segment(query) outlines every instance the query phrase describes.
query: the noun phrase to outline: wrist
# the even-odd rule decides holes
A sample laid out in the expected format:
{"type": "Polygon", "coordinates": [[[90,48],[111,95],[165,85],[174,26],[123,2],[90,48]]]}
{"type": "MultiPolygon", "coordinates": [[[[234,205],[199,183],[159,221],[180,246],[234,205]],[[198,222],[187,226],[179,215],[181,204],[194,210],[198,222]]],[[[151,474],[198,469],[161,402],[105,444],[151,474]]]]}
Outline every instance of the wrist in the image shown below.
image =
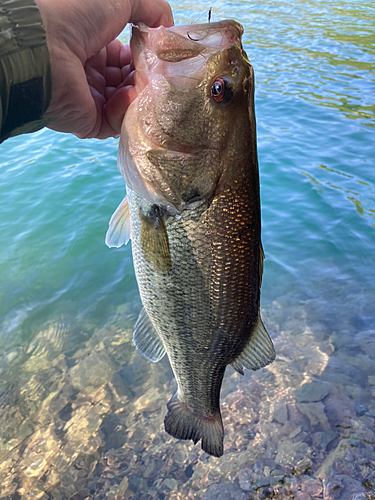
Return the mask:
{"type": "Polygon", "coordinates": [[[14,0],[1,5],[0,19],[4,32],[9,33],[7,37],[1,38],[2,45],[0,65],[0,72],[3,76],[1,87],[3,100],[2,113],[0,117],[0,142],[8,137],[37,130],[46,124],[41,118],[51,99],[51,71],[49,55],[46,42],[46,37],[40,13],[33,0],[14,0]]]}

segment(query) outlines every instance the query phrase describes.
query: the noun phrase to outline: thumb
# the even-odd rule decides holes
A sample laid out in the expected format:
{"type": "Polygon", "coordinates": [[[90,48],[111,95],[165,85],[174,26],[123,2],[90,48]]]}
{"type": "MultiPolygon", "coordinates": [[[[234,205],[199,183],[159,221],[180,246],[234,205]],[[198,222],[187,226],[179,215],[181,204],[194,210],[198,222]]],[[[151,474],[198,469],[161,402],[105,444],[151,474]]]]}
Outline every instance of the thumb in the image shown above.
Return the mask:
{"type": "Polygon", "coordinates": [[[171,8],[167,1],[163,0],[131,0],[132,7],[131,8],[131,16],[129,20],[130,22],[135,23],[140,21],[151,27],[157,27],[161,25],[166,27],[173,26],[174,23],[171,8]]]}

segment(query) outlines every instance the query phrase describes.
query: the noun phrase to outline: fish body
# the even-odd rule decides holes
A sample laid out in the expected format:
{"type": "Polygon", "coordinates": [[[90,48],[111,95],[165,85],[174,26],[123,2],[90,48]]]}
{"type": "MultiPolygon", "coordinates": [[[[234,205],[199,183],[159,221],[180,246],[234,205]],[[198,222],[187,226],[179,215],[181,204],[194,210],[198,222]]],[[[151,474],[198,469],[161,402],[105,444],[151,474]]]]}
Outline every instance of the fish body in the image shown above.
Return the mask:
{"type": "Polygon", "coordinates": [[[165,426],[167,432],[180,439],[202,440],[202,449],[215,457],[223,454],[223,426],[220,411],[220,390],[226,367],[229,363],[241,374],[244,368],[257,369],[271,362],[275,355],[272,342],[262,323],[259,310],[263,255],[261,240],[259,182],[254,105],[254,78],[252,68],[241,45],[242,26],[233,20],[201,25],[151,29],[141,25],[133,28],[131,44],[135,59],[137,99],[133,102],[124,119],[119,154],[119,167],[127,186],[127,196],[111,219],[107,239],[108,245],[119,246],[131,237],[135,270],[143,307],[134,330],[134,344],[147,358],[157,362],[167,353],[179,388],[168,404],[165,426]]]}

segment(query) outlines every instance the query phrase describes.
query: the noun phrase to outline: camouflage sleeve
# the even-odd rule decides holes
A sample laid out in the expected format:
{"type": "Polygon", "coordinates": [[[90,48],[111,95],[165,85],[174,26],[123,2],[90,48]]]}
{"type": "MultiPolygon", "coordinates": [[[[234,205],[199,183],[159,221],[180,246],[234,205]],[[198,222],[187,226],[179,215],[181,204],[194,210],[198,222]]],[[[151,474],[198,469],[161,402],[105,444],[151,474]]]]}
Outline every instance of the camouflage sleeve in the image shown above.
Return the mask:
{"type": "Polygon", "coordinates": [[[0,0],[0,143],[9,137],[24,133],[34,132],[48,123],[42,117],[50,102],[51,96],[51,68],[45,32],[39,10],[33,0],[0,0]]]}

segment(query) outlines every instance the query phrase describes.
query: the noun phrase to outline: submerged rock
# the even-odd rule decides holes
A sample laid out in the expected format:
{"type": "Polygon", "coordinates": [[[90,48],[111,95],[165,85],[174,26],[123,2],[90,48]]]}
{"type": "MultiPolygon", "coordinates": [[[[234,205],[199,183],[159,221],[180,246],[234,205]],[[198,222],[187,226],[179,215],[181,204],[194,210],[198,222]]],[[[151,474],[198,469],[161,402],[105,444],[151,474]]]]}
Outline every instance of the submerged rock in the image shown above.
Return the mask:
{"type": "Polygon", "coordinates": [[[238,487],[234,484],[226,483],[221,483],[219,484],[214,484],[210,485],[204,494],[201,500],[249,500],[249,495],[244,492],[238,487]]]}
{"type": "Polygon", "coordinates": [[[297,390],[295,394],[296,396],[296,401],[300,403],[308,403],[321,401],[323,399],[329,394],[329,387],[328,383],[319,381],[315,381],[313,382],[304,384],[302,387],[297,390]]]}
{"type": "Polygon", "coordinates": [[[312,497],[319,497],[323,490],[323,486],[321,481],[318,479],[312,478],[304,481],[301,486],[302,491],[307,493],[312,497]]]}
{"type": "Polygon", "coordinates": [[[297,403],[296,406],[299,411],[303,414],[307,416],[310,422],[311,427],[319,426],[321,428],[325,429],[329,429],[330,425],[326,416],[323,403],[319,402],[315,402],[311,403],[297,403]]]}
{"type": "MultiPolygon", "coordinates": [[[[285,311],[275,305],[264,311],[265,321],[274,340],[278,356],[273,364],[262,370],[241,376],[229,368],[223,383],[222,414],[226,431],[224,456],[220,459],[209,457],[192,444],[171,439],[163,430],[164,406],[176,388],[167,359],[155,364],[145,362],[131,345],[131,331],[123,333],[112,325],[94,332],[84,348],[67,358],[60,350],[65,342],[46,327],[31,347],[26,358],[28,372],[23,372],[17,364],[18,383],[0,393],[0,482],[4,498],[20,495],[47,495],[50,500],[77,498],[125,500],[140,498],[147,500],[243,499],[308,500],[322,499],[361,500],[363,495],[369,495],[375,481],[375,464],[373,458],[373,444],[375,440],[375,407],[371,399],[373,373],[367,371],[365,385],[351,385],[349,390],[330,376],[332,347],[328,335],[319,333],[318,338],[307,324],[305,303],[291,321],[293,332],[286,329],[285,311]],[[37,354],[40,349],[47,368],[41,371],[37,354]],[[304,338],[299,338],[299,331],[304,333],[304,338]]],[[[372,345],[368,335],[355,341],[362,349],[352,348],[349,354],[361,357],[364,344],[372,345]]],[[[3,367],[3,375],[21,360],[19,354],[3,367]]]]}
{"type": "Polygon", "coordinates": [[[319,432],[315,432],[313,435],[313,444],[318,448],[320,448],[325,451],[332,441],[337,438],[337,432],[336,432],[332,430],[327,430],[325,431],[319,432]]]}
{"type": "Polygon", "coordinates": [[[299,461],[305,457],[309,450],[308,444],[304,442],[297,442],[293,443],[288,440],[284,440],[279,443],[277,449],[277,453],[274,461],[278,464],[285,465],[296,466],[299,461]]]}

